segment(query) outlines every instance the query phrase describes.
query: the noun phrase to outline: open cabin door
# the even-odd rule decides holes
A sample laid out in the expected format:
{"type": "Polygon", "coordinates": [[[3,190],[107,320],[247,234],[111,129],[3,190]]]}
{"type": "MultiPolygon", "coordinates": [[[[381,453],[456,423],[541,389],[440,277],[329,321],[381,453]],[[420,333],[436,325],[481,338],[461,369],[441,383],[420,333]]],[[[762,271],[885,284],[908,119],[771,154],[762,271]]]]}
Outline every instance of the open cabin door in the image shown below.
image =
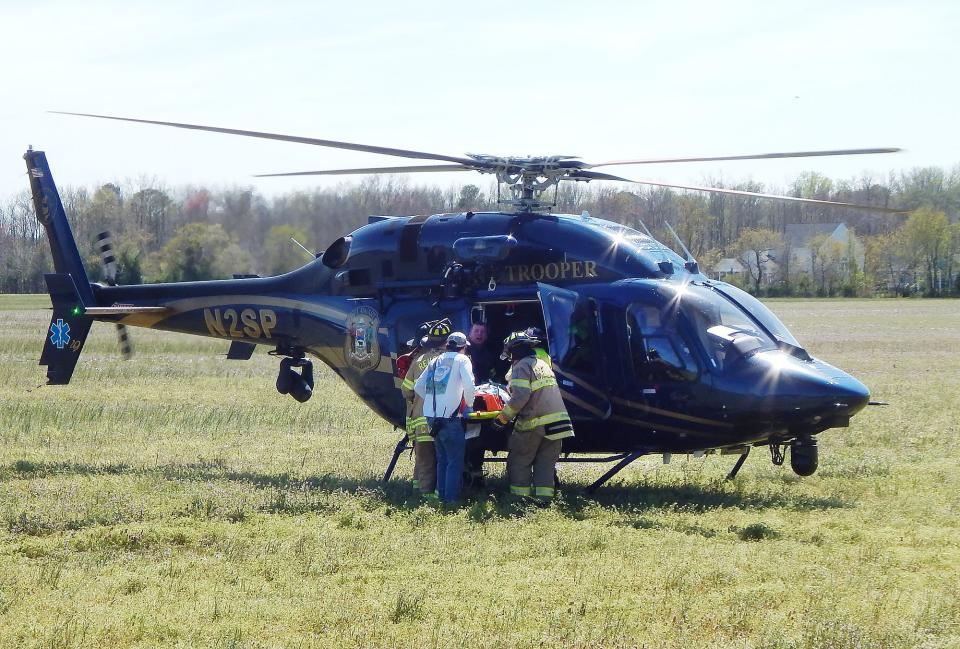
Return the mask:
{"type": "Polygon", "coordinates": [[[606,383],[604,373],[604,356],[600,342],[602,327],[596,302],[573,291],[538,282],[538,294],[543,312],[550,355],[561,392],[572,419],[606,420],[612,411],[606,392],[606,383]]]}

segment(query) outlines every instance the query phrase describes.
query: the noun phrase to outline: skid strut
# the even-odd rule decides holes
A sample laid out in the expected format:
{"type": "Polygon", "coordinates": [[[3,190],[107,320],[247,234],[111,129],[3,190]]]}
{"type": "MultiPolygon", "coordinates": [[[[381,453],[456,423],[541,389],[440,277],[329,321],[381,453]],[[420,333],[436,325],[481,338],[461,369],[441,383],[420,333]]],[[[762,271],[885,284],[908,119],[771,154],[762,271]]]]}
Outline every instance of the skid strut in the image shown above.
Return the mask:
{"type": "Polygon", "coordinates": [[[391,460],[383,478],[383,482],[388,482],[394,470],[398,460],[402,453],[409,448],[413,448],[407,446],[408,438],[406,434],[398,441],[391,460]]]}
{"type": "Polygon", "coordinates": [[[631,463],[645,454],[643,451],[635,451],[625,455],[617,464],[605,473],[585,490],[587,494],[592,494],[601,486],[631,463]]]}
{"type": "Polygon", "coordinates": [[[735,464],[731,470],[726,477],[726,480],[732,480],[736,477],[749,455],[750,451],[750,447],[748,446],[745,452],[740,456],[735,464]]]}

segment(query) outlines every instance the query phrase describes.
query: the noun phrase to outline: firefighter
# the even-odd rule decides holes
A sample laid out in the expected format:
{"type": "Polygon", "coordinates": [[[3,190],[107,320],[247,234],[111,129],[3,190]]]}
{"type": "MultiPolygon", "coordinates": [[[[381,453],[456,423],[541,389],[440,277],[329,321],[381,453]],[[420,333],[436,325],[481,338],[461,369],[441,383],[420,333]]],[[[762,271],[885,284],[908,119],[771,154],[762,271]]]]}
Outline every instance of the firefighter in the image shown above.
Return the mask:
{"type": "Polygon", "coordinates": [[[396,363],[398,377],[401,381],[401,390],[406,404],[405,427],[409,443],[413,445],[413,437],[411,424],[412,420],[413,398],[406,393],[406,378],[411,366],[424,350],[423,346],[426,342],[429,329],[436,321],[429,321],[420,325],[415,336],[406,342],[408,352],[398,357],[396,363]]]}
{"type": "Polygon", "coordinates": [[[502,429],[516,416],[516,421],[508,443],[507,471],[511,494],[518,496],[533,496],[548,501],[555,495],[554,479],[555,465],[560,456],[563,439],[574,435],[573,427],[561,396],[553,370],[535,354],[540,341],[524,331],[512,333],[504,342],[504,353],[511,358],[510,381],[510,399],[495,420],[495,426],[502,429]]]}
{"type": "Polygon", "coordinates": [[[442,353],[444,344],[452,330],[452,322],[448,319],[425,323],[426,331],[420,342],[422,353],[413,360],[401,386],[402,393],[407,402],[408,415],[407,430],[408,436],[414,447],[414,484],[423,496],[429,499],[436,499],[436,460],[434,440],[431,435],[427,420],[423,413],[423,398],[415,393],[414,388],[416,381],[434,358],[442,353]]]}

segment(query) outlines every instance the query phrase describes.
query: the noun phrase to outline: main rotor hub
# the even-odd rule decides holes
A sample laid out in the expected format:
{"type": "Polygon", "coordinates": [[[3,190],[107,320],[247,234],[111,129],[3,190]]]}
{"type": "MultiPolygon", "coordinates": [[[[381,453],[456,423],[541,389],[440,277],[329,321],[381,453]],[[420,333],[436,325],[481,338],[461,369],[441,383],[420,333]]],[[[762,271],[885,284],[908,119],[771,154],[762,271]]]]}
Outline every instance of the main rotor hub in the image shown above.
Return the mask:
{"type": "Polygon", "coordinates": [[[539,200],[542,192],[557,185],[563,179],[588,181],[586,178],[578,178],[571,174],[585,165],[574,156],[503,157],[480,154],[466,154],[479,163],[476,170],[482,173],[495,173],[498,182],[510,190],[513,199],[500,199],[498,203],[510,205],[520,211],[532,211],[537,209],[554,207],[556,203],[539,200]]]}

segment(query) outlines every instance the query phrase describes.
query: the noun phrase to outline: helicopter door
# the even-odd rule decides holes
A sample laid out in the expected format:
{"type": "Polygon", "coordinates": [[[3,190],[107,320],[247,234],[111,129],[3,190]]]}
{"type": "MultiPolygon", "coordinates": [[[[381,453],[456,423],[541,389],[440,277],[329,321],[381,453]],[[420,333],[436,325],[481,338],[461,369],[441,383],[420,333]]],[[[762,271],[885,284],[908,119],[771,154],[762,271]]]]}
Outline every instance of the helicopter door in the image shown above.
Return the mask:
{"type": "Polygon", "coordinates": [[[538,282],[538,293],[543,311],[550,356],[560,389],[572,419],[607,419],[611,413],[611,405],[605,393],[605,383],[603,379],[604,357],[599,334],[599,315],[596,302],[575,292],[538,282]]]}

